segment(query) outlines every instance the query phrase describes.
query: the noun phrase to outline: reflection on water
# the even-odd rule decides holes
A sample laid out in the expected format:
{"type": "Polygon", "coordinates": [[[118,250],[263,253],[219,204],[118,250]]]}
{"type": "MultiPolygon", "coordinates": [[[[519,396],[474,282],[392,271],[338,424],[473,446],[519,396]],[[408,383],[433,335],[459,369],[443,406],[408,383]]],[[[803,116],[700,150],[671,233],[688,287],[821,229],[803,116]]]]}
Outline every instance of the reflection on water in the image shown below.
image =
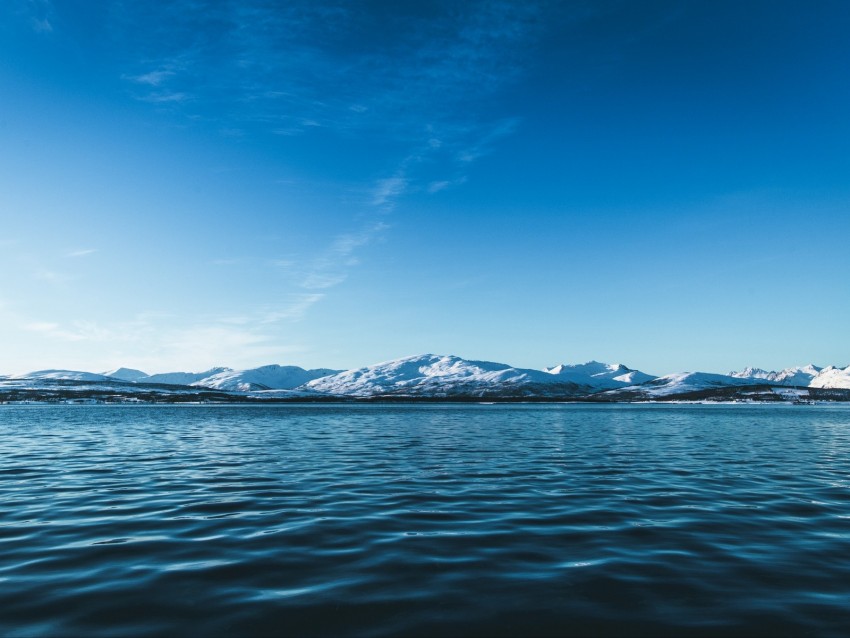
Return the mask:
{"type": "Polygon", "coordinates": [[[1,406],[0,416],[0,632],[4,635],[244,635],[585,635],[740,635],[841,635],[850,622],[850,408],[800,406],[625,406],[515,405],[321,406],[220,406],[1,406]]]}

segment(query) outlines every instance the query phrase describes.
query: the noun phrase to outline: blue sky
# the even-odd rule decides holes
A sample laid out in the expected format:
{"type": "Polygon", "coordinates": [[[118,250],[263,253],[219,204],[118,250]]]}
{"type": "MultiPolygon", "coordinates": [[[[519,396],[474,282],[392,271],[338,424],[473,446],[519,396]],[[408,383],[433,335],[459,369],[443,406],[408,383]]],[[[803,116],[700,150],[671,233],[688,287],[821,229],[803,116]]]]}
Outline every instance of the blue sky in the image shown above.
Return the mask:
{"type": "Polygon", "coordinates": [[[850,362],[850,249],[850,39],[850,4],[843,2],[380,2],[300,2],[183,0],[155,3],[55,0],[8,0],[0,6],[0,294],[0,373],[52,368],[99,370],[125,365],[152,372],[275,363],[346,368],[427,351],[538,368],[563,362],[616,361],[654,373],[850,362]]]}

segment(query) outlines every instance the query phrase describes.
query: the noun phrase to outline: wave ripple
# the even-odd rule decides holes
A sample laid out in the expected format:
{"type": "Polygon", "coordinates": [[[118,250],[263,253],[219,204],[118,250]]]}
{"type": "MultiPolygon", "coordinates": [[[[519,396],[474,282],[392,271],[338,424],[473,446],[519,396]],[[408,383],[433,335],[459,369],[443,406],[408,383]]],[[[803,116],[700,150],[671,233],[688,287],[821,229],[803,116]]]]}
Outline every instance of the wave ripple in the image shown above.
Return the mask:
{"type": "Polygon", "coordinates": [[[590,406],[560,405],[264,406],[3,406],[0,410],[0,632],[4,635],[470,635],[844,635],[850,625],[850,411],[839,406],[590,406]]]}

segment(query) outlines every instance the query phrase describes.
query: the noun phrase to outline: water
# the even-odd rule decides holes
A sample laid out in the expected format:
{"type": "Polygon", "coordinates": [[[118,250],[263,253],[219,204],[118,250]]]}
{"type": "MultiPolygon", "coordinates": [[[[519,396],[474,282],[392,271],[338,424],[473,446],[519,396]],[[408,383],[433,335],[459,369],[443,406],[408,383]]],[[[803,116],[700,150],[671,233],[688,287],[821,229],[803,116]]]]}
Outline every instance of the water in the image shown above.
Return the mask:
{"type": "Polygon", "coordinates": [[[850,628],[850,408],[802,406],[624,406],[518,405],[324,406],[220,406],[1,406],[0,424],[0,634],[7,636],[56,635],[710,635],[844,635],[850,628]]]}

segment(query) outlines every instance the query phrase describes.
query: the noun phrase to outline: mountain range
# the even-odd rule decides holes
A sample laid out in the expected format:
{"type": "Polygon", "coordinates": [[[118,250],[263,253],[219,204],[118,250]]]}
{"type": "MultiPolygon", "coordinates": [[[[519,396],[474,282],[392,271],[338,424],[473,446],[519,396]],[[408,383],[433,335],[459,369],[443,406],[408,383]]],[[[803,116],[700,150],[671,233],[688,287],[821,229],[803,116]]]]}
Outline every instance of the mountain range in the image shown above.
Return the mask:
{"type": "Polygon", "coordinates": [[[56,400],[85,397],[143,400],[189,400],[193,398],[222,401],[261,400],[424,399],[469,400],[482,399],[511,400],[668,401],[675,400],[798,400],[802,398],[850,400],[850,367],[797,366],[776,372],[751,367],[725,375],[701,372],[686,372],[659,377],[621,365],[593,361],[581,364],[561,364],[541,370],[518,368],[502,363],[468,360],[452,355],[424,354],[393,360],[351,370],[315,369],[276,365],[241,370],[219,367],[200,372],[170,372],[150,375],[132,368],[120,368],[100,373],[66,370],[42,370],[24,374],[0,377],[0,400],[56,400]]]}

